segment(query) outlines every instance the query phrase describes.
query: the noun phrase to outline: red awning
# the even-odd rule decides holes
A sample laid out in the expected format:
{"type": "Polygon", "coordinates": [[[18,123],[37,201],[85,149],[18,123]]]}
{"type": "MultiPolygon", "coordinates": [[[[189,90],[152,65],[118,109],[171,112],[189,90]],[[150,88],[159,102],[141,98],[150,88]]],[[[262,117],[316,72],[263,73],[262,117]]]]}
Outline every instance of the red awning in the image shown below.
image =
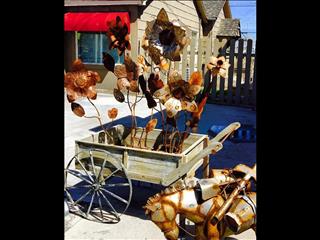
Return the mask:
{"type": "Polygon", "coordinates": [[[130,33],[130,20],[129,13],[127,12],[108,12],[82,13],[74,13],[69,12],[69,13],[64,14],[64,30],[67,31],[77,31],[100,32],[106,32],[108,28],[107,23],[109,21],[115,20],[118,15],[121,18],[122,22],[127,24],[130,33]]]}

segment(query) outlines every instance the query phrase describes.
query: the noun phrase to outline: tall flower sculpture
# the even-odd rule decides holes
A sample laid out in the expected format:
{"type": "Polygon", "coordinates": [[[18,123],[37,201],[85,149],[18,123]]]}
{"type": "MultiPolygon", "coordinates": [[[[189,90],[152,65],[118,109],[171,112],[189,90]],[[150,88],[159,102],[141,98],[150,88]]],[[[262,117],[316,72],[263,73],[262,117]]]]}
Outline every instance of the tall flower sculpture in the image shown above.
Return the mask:
{"type": "Polygon", "coordinates": [[[195,96],[200,92],[202,83],[202,76],[200,72],[193,72],[188,82],[183,80],[181,74],[176,71],[170,72],[168,84],[164,85],[162,88],[155,91],[154,94],[155,97],[159,98],[166,108],[167,116],[172,119],[178,112],[182,110],[186,110],[190,112],[195,112],[199,110],[196,103],[194,100],[195,96]]]}
{"type": "Polygon", "coordinates": [[[211,56],[207,65],[207,69],[211,71],[213,76],[217,76],[218,75],[224,78],[226,78],[227,77],[228,69],[230,65],[226,60],[224,56],[217,57],[213,56],[212,57],[211,56]]]}
{"type": "Polygon", "coordinates": [[[122,23],[121,19],[118,15],[115,20],[108,22],[107,23],[108,27],[107,36],[108,36],[110,40],[109,49],[117,48],[119,57],[120,56],[124,54],[125,49],[131,50],[131,46],[130,42],[128,26],[124,23],[122,23]]]}
{"type": "Polygon", "coordinates": [[[180,54],[184,48],[189,44],[190,40],[190,32],[188,28],[184,24],[177,20],[169,21],[166,11],[162,8],[158,14],[156,20],[150,21],[152,22],[147,22],[147,26],[145,30],[145,34],[142,41],[142,46],[149,54],[152,60],[155,64],[160,66],[161,69],[168,70],[169,66],[165,59],[168,59],[172,61],[180,61],[181,59],[180,54]]]}
{"type": "Polygon", "coordinates": [[[67,72],[64,77],[64,87],[66,88],[68,101],[70,102],[74,102],[77,98],[82,97],[87,97],[91,99],[96,99],[97,95],[95,88],[96,83],[101,81],[101,79],[98,73],[96,72],[86,70],[81,60],[79,59],[78,59],[73,62],[71,72],[67,72]]]}

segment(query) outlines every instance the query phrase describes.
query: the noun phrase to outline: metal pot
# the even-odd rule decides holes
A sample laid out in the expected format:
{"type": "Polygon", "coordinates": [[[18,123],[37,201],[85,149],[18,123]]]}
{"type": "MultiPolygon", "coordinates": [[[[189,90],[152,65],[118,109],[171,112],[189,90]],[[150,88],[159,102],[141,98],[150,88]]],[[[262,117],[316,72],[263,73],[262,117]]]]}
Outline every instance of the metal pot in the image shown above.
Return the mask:
{"type": "Polygon", "coordinates": [[[236,234],[238,234],[247,230],[255,225],[256,221],[256,193],[254,192],[250,192],[245,195],[241,195],[236,199],[235,200],[231,206],[229,211],[225,215],[224,219],[228,227],[236,234]]]}

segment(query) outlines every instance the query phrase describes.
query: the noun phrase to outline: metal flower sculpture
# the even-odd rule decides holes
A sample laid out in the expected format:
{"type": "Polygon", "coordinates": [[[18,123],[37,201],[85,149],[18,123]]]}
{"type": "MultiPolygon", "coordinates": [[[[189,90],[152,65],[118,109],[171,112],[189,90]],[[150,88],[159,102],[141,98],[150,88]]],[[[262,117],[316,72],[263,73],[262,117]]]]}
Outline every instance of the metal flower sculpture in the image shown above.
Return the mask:
{"type": "Polygon", "coordinates": [[[131,46],[130,42],[128,26],[125,23],[123,24],[120,17],[118,16],[117,15],[116,19],[107,23],[108,27],[107,35],[110,39],[109,50],[112,49],[117,48],[118,52],[119,57],[120,56],[124,53],[125,49],[131,50],[131,46]]]}
{"type": "Polygon", "coordinates": [[[169,66],[165,59],[168,59],[172,61],[180,61],[181,59],[180,54],[190,41],[190,32],[186,26],[177,20],[169,21],[166,11],[162,8],[158,14],[157,19],[150,22],[147,22],[147,26],[145,30],[145,34],[142,42],[142,46],[149,54],[151,58],[155,64],[160,66],[161,69],[168,70],[169,66]]]}
{"type": "Polygon", "coordinates": [[[95,88],[96,83],[101,81],[101,79],[98,73],[96,72],[91,71],[87,71],[82,62],[79,58],[73,62],[73,63],[71,72],[67,72],[64,77],[64,87],[66,88],[68,101],[71,102],[75,101],[77,98],[82,97],[87,97],[91,99],[96,99],[97,95],[95,88]]]}
{"type": "Polygon", "coordinates": [[[117,82],[117,86],[120,91],[124,91],[129,90],[133,92],[139,92],[138,83],[139,67],[129,56],[125,56],[124,64],[117,64],[114,68],[114,73],[117,78],[118,78],[117,82]]]}
{"type": "Polygon", "coordinates": [[[113,109],[109,109],[108,112],[108,117],[112,120],[113,120],[117,117],[118,113],[118,109],[116,108],[111,108],[113,109]]]}
{"type": "Polygon", "coordinates": [[[176,71],[172,71],[169,76],[169,82],[160,89],[159,89],[154,92],[154,96],[160,99],[160,101],[164,104],[166,108],[167,116],[170,118],[174,117],[178,112],[182,110],[186,110],[190,112],[197,112],[198,110],[197,104],[194,100],[195,96],[200,92],[202,83],[202,76],[200,72],[193,72],[188,82],[183,80],[181,74],[176,71]]]}
{"type": "Polygon", "coordinates": [[[209,62],[207,65],[208,70],[212,71],[213,76],[217,76],[218,75],[224,78],[226,78],[227,77],[228,69],[230,65],[226,60],[224,56],[216,57],[212,56],[209,60],[209,62]]]}
{"type": "Polygon", "coordinates": [[[137,58],[137,63],[140,69],[140,74],[147,73],[151,71],[151,64],[141,55],[140,54],[137,58]]]}

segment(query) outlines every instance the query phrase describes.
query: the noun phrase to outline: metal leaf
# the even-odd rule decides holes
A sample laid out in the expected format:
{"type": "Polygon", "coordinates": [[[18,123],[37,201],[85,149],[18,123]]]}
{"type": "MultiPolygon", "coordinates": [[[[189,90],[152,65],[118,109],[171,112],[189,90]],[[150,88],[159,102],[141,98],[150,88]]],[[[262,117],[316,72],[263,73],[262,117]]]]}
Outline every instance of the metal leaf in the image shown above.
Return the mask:
{"type": "Polygon", "coordinates": [[[115,61],[114,60],[112,56],[111,55],[104,52],[103,53],[103,63],[106,69],[110,71],[114,72],[115,61]]]}
{"type": "Polygon", "coordinates": [[[80,117],[84,116],[85,114],[84,108],[79,104],[74,102],[71,103],[71,108],[74,114],[80,117]]]}
{"type": "Polygon", "coordinates": [[[154,119],[152,119],[147,123],[146,128],[146,133],[148,133],[154,130],[157,124],[157,120],[158,121],[155,117],[154,119]]]}
{"type": "Polygon", "coordinates": [[[113,94],[115,98],[118,102],[122,102],[121,103],[125,101],[125,98],[122,92],[119,90],[115,88],[113,92],[113,94]]]}

